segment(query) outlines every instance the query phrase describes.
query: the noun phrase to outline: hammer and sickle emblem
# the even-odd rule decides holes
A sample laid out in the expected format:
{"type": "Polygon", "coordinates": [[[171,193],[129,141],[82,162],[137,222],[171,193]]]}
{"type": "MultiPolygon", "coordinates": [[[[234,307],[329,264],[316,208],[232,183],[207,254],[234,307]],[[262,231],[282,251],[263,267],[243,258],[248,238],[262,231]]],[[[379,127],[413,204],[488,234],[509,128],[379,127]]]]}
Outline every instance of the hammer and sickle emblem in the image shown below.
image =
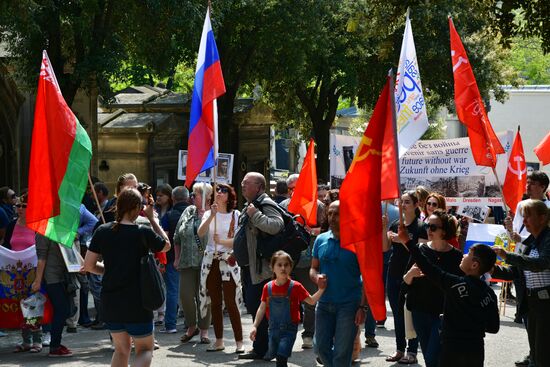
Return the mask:
{"type": "Polygon", "coordinates": [[[511,172],[517,176],[518,176],[518,180],[522,180],[522,176],[527,172],[526,166],[522,171],[521,167],[521,163],[523,160],[524,159],[520,156],[514,156],[514,159],[513,159],[516,163],[516,165],[517,169],[514,169],[510,163],[509,161],[508,168],[511,172]]]}
{"type": "Polygon", "coordinates": [[[381,151],[378,151],[374,149],[362,149],[365,147],[369,147],[372,143],[372,138],[363,135],[359,146],[357,150],[358,154],[356,155],[355,156],[349,169],[350,174],[352,172],[357,162],[359,162],[366,159],[369,155],[373,154],[374,155],[381,155],[381,151]]]}

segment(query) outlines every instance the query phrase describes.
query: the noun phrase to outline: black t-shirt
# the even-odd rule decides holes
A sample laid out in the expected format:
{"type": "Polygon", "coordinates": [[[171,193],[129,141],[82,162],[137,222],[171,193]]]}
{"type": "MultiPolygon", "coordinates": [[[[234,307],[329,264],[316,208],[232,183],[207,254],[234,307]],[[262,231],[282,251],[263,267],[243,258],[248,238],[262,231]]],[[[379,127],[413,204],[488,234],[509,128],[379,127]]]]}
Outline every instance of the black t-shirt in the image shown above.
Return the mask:
{"type": "Polygon", "coordinates": [[[105,267],[105,271],[102,282],[101,300],[102,314],[103,321],[125,323],[142,323],[152,321],[153,313],[141,307],[141,292],[139,279],[140,269],[140,259],[148,253],[147,247],[153,252],[160,252],[165,244],[165,240],[151,229],[143,226],[119,224],[117,228],[113,229],[114,222],[102,225],[95,231],[90,244],[89,251],[102,255],[105,267]]]}
{"type": "MultiPolygon", "coordinates": [[[[410,254],[403,244],[392,242],[393,251],[388,264],[388,276],[401,279],[405,273],[407,266],[409,262],[410,254]]],[[[419,238],[427,238],[427,233],[422,222],[418,218],[406,227],[408,231],[410,239],[417,243],[419,238]]],[[[390,226],[390,230],[396,233],[398,232],[399,220],[395,220],[390,226]]]]}
{"type": "MultiPolygon", "coordinates": [[[[444,292],[434,281],[427,277],[419,277],[414,279],[411,285],[406,286],[407,292],[407,306],[409,310],[421,311],[436,315],[443,313],[444,303],[444,292]]],[[[459,266],[462,259],[462,253],[455,248],[445,252],[440,252],[433,249],[426,245],[421,245],[419,248],[420,252],[434,265],[439,267],[442,270],[455,275],[464,276],[463,272],[460,270],[459,266]]],[[[411,268],[414,262],[412,258],[406,270],[411,268]]]]}

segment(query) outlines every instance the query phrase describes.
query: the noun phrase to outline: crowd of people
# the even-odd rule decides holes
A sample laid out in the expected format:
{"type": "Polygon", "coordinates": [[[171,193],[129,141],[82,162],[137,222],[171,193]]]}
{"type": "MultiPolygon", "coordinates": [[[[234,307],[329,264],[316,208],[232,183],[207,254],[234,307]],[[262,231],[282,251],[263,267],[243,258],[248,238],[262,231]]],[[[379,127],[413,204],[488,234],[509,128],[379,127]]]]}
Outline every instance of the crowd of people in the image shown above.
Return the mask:
{"type": "MultiPolygon", "coordinates": [[[[238,199],[234,186],[223,184],[194,183],[191,193],[183,186],[158,185],[154,190],[131,173],[120,175],[112,198],[105,183],[97,182],[87,191],[80,209],[80,226],[74,244],[85,260],[79,273],[68,272],[59,245],[25,226],[26,193],[17,194],[11,188],[0,188],[0,242],[13,251],[22,251],[36,244],[37,268],[31,291],[46,293],[54,310],[51,324],[32,328],[22,327],[22,341],[13,351],[40,353],[43,346],[49,346],[50,357],[72,356],[72,351],[61,343],[63,332],[77,332],[77,326],[108,330],[114,347],[112,366],[128,366],[133,345],[136,355],[133,365],[150,366],[154,349],[160,347],[154,337],[155,332],[173,334],[184,331],[179,340],[185,345],[195,339],[206,346],[205,352],[224,351],[224,312],[228,315],[236,347],[233,352],[241,359],[276,360],[277,367],[287,365],[301,323],[302,349],[314,349],[316,361],[326,366],[349,366],[358,358],[363,326],[366,347],[378,347],[374,331],[386,321],[373,319],[363,288],[360,268],[356,254],[340,246],[339,191],[319,184],[316,225],[306,226],[312,240],[296,262],[286,251],[276,251],[270,259],[257,255],[257,244],[263,237],[277,234],[285,228],[284,212],[288,207],[299,176],[293,175],[277,183],[271,197],[265,177],[258,172],[248,172],[240,184],[245,203],[241,212],[237,207],[238,199]],[[156,310],[149,310],[142,304],[140,281],[141,261],[149,252],[153,253],[166,287],[165,303],[156,310]],[[253,326],[249,336],[244,334],[241,317],[245,309],[252,316],[253,326]],[[94,301],[95,321],[90,319],[88,301],[90,292],[94,301]],[[185,321],[185,330],[177,330],[177,317],[181,312],[185,321]],[[236,247],[244,248],[244,259],[235,257],[236,247]],[[252,349],[246,350],[247,338],[252,342],[252,349]]],[[[530,349],[528,356],[515,364],[540,367],[549,366],[544,348],[550,336],[550,201],[547,197],[548,175],[536,170],[527,178],[526,197],[503,222],[510,237],[517,244],[515,253],[479,244],[463,250],[469,219],[455,214],[454,208],[447,207],[444,196],[421,187],[405,192],[397,202],[382,203],[384,268],[381,274],[394,321],[395,353],[386,357],[386,361],[407,364],[417,364],[419,345],[426,367],[484,366],[484,333],[496,333],[500,329],[497,297],[486,280],[491,274],[498,279],[514,280],[518,305],[517,316],[525,325],[530,349]],[[507,261],[510,267],[494,266],[497,256],[507,261]]]]}

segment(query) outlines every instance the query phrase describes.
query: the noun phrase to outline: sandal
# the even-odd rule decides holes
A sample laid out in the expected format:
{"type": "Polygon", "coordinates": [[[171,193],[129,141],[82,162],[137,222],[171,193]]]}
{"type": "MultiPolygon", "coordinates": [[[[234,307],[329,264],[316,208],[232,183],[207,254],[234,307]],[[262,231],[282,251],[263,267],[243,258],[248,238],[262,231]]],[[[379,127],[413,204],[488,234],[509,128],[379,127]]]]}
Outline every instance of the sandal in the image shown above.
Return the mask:
{"type": "Polygon", "coordinates": [[[211,342],[209,338],[207,337],[201,337],[200,340],[199,344],[210,344],[211,342]]]}
{"type": "Polygon", "coordinates": [[[185,334],[180,338],[180,341],[183,343],[187,343],[194,337],[199,334],[199,330],[197,327],[194,332],[191,335],[185,334]]]}
{"type": "Polygon", "coordinates": [[[225,347],[224,345],[216,346],[215,344],[211,344],[206,350],[208,352],[213,352],[222,351],[226,348],[225,347]]]}
{"type": "Polygon", "coordinates": [[[27,352],[28,351],[32,348],[31,347],[29,344],[18,344],[13,351],[15,353],[27,352]]]}
{"type": "Polygon", "coordinates": [[[400,364],[417,364],[418,362],[416,356],[412,354],[408,353],[408,354],[402,357],[398,362],[400,364]]]}
{"type": "Polygon", "coordinates": [[[403,352],[398,351],[393,354],[393,355],[386,357],[385,361],[386,360],[388,362],[397,362],[401,360],[404,356],[403,352]]]}
{"type": "Polygon", "coordinates": [[[34,345],[29,349],[30,353],[40,353],[42,350],[42,346],[40,345],[34,345]]]}

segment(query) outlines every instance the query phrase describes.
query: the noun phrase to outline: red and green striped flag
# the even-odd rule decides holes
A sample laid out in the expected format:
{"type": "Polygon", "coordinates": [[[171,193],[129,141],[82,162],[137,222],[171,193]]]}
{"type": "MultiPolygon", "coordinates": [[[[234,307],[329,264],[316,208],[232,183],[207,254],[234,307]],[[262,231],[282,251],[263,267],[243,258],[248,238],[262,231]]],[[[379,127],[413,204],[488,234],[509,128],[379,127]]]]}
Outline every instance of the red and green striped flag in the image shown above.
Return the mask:
{"type": "Polygon", "coordinates": [[[36,101],[29,173],[29,191],[26,221],[28,227],[56,242],[71,247],[79,226],[80,216],[80,206],[87,184],[88,171],[92,154],[91,142],[86,132],[63,98],[46,50],[43,54],[36,101]]]}

